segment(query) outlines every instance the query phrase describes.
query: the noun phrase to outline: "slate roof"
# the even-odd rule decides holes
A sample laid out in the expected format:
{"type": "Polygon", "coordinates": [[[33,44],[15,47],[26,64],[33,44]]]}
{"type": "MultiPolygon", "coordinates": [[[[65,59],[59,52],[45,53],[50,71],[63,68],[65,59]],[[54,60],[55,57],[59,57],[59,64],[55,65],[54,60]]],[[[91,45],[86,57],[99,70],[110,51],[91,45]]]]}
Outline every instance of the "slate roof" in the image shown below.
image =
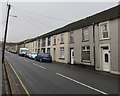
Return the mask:
{"type": "Polygon", "coordinates": [[[27,42],[31,42],[37,39],[42,38],[49,36],[50,36],[62,33],[71,31],[75,30],[88,26],[92,25],[94,22],[94,24],[98,24],[99,22],[103,22],[109,20],[116,19],[114,18],[119,18],[120,16],[120,5],[118,5],[114,7],[109,9],[96,14],[85,18],[75,22],[69,24],[65,26],[52,31],[37,37],[33,38],[29,41],[27,42]]]}

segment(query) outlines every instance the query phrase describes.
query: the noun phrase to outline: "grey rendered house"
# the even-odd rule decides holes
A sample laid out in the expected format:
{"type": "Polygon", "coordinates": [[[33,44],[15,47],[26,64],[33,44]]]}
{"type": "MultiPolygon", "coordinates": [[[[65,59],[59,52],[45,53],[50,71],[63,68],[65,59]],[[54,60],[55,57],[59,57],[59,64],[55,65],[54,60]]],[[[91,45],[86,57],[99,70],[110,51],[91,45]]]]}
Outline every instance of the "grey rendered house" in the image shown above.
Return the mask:
{"type": "Polygon", "coordinates": [[[69,28],[69,48],[68,52],[70,57],[68,57],[69,59],[68,63],[75,64],[81,64],[93,66],[97,70],[105,71],[117,74],[120,74],[120,70],[118,65],[119,65],[118,61],[119,57],[118,55],[120,54],[119,51],[118,42],[119,32],[118,27],[119,29],[120,15],[119,11],[120,5],[117,6],[99,13],[81,20],[71,24],[69,28]]]}

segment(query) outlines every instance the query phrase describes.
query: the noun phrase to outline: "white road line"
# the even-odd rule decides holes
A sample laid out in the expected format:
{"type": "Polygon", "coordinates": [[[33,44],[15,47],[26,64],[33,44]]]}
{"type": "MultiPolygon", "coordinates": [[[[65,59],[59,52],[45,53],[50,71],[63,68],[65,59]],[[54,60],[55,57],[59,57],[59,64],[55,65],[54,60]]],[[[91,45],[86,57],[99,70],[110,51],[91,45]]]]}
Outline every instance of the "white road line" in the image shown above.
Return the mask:
{"type": "Polygon", "coordinates": [[[28,60],[24,59],[26,62],[30,62],[28,60]]]}
{"type": "Polygon", "coordinates": [[[102,94],[107,95],[109,95],[107,93],[100,90],[92,87],[83,83],[78,81],[66,76],[59,73],[55,73],[58,75],[65,78],[70,80],[81,85],[91,89],[96,91],[102,94]]]}
{"type": "Polygon", "coordinates": [[[48,69],[44,67],[36,64],[34,63],[32,64],[43,69],[48,69]]]}

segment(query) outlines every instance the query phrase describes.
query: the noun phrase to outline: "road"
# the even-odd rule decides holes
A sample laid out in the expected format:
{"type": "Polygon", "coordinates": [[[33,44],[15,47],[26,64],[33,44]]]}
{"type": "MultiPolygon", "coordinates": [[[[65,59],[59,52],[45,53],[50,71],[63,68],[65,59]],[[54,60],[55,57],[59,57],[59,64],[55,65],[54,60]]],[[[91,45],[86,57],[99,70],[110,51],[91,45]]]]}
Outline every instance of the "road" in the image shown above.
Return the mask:
{"type": "Polygon", "coordinates": [[[104,95],[111,94],[118,94],[118,78],[102,74],[93,70],[86,69],[84,68],[80,68],[79,66],[66,64],[54,63],[41,63],[37,61],[32,60],[24,57],[21,57],[16,54],[14,54],[6,52],[6,56],[5,56],[8,61],[14,69],[15,71],[18,75],[24,86],[26,91],[30,93],[28,94],[106,94],[104,95]]]}

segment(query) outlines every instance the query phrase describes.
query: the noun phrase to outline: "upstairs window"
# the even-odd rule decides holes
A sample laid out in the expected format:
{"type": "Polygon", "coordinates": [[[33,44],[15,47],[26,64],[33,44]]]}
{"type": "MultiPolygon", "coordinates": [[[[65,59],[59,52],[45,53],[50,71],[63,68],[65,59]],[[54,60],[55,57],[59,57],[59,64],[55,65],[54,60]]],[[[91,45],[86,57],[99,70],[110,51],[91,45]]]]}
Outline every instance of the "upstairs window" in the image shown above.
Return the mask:
{"type": "Polygon", "coordinates": [[[37,48],[37,42],[36,40],[36,45],[35,45],[37,48]]]}
{"type": "Polygon", "coordinates": [[[70,32],[70,43],[74,43],[74,33],[72,32],[70,32]]]}
{"type": "Polygon", "coordinates": [[[64,34],[62,32],[61,37],[61,42],[59,43],[64,43],[64,34]]]}
{"type": "Polygon", "coordinates": [[[48,46],[50,46],[51,42],[51,38],[49,36],[48,38],[48,46]]]}
{"type": "Polygon", "coordinates": [[[42,47],[45,47],[46,44],[45,40],[47,39],[43,38],[42,41],[42,47]]]}
{"type": "Polygon", "coordinates": [[[40,40],[38,40],[38,47],[40,47],[40,40]]]}
{"type": "Polygon", "coordinates": [[[53,44],[56,45],[56,37],[54,36],[53,40],[53,44]]]}
{"type": "Polygon", "coordinates": [[[108,24],[106,23],[104,24],[103,24],[99,27],[101,27],[102,39],[105,39],[109,37],[108,32],[108,24]]]}
{"type": "Polygon", "coordinates": [[[109,39],[109,26],[108,28],[109,24],[108,22],[104,22],[106,23],[101,23],[100,26],[100,39],[109,39]]]}
{"type": "Polygon", "coordinates": [[[88,35],[88,28],[83,28],[82,31],[82,41],[88,41],[89,40],[88,35]]]}

